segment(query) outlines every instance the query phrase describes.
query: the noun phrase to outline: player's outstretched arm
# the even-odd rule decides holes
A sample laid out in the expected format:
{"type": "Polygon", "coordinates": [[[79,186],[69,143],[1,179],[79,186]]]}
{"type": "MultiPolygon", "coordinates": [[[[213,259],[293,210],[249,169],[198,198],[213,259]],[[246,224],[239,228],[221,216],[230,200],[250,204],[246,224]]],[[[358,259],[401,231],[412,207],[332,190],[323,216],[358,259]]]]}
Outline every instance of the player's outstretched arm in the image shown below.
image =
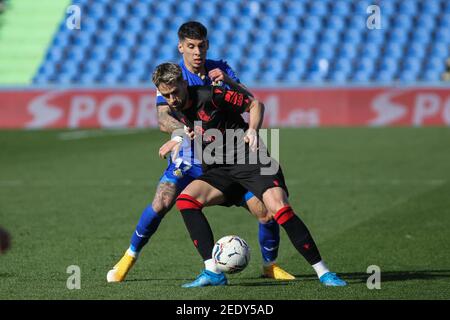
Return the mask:
{"type": "Polygon", "coordinates": [[[157,107],[157,111],[158,123],[159,127],[162,132],[170,133],[170,134],[174,131],[178,129],[183,129],[184,127],[183,123],[182,123],[170,115],[170,107],[167,105],[160,105],[157,107]]]}

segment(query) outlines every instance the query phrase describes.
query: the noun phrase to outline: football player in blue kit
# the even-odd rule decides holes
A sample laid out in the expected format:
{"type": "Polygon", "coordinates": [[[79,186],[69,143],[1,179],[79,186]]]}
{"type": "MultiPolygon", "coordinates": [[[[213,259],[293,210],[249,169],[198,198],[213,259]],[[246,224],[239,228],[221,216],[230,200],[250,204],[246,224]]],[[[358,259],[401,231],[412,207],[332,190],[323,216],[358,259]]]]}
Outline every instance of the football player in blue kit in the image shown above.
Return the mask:
{"type": "MultiPolygon", "coordinates": [[[[191,182],[203,174],[201,162],[195,158],[192,146],[192,142],[187,139],[181,140],[179,136],[175,137],[163,145],[159,151],[160,157],[168,154],[179,144],[179,151],[174,155],[168,157],[168,166],[158,184],[156,193],[152,203],[145,208],[131,238],[130,245],[121,259],[107,274],[107,282],[120,282],[124,280],[136,261],[142,249],[156,231],[165,214],[172,208],[180,192],[191,182]]],[[[179,42],[178,48],[183,57],[179,64],[182,69],[183,77],[187,81],[189,86],[204,85],[217,85],[229,88],[236,88],[249,94],[246,88],[242,85],[232,69],[226,62],[206,59],[206,53],[208,48],[207,29],[199,22],[191,21],[183,24],[178,31],[179,42]]],[[[242,206],[246,208],[259,219],[259,240],[263,261],[263,276],[280,280],[291,280],[296,278],[276,264],[280,239],[279,232],[279,225],[273,220],[268,220],[264,204],[251,193],[247,192],[242,200],[242,206]]],[[[166,101],[158,92],[156,101],[160,131],[171,133],[184,128],[184,125],[173,117],[166,101]]]]}

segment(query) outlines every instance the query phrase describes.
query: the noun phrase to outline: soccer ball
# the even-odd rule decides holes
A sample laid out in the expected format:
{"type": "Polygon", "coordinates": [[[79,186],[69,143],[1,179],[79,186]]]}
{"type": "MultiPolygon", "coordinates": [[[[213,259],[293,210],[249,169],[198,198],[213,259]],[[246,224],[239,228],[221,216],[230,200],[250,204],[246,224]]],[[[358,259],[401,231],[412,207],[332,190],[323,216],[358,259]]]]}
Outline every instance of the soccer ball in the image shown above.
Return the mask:
{"type": "Polygon", "coordinates": [[[216,243],[213,249],[212,255],[215,262],[216,266],[220,271],[231,274],[239,272],[245,269],[249,262],[250,258],[250,249],[246,241],[239,237],[235,235],[231,235],[220,238],[216,243]]]}

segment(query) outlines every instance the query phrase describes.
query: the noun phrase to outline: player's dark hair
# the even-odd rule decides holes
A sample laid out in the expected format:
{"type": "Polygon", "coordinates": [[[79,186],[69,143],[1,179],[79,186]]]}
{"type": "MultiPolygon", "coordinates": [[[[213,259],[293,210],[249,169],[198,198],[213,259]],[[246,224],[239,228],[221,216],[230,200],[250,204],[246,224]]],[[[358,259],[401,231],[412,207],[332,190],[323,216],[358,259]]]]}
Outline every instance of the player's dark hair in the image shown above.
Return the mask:
{"type": "Polygon", "coordinates": [[[199,22],[195,21],[190,21],[183,24],[182,24],[178,30],[178,37],[181,42],[187,38],[197,40],[202,40],[207,38],[207,29],[204,25],[199,22]]]}
{"type": "Polygon", "coordinates": [[[156,67],[152,75],[152,81],[157,88],[162,83],[167,85],[176,83],[183,80],[182,70],[180,66],[176,64],[172,63],[162,63],[156,67]]]}

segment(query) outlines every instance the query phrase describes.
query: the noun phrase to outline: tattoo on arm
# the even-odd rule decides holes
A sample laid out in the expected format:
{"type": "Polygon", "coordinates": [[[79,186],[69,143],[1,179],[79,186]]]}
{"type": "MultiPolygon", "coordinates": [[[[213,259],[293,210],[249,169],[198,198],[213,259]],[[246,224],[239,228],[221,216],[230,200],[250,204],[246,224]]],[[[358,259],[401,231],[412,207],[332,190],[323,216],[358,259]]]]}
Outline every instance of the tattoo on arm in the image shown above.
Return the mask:
{"type": "Polygon", "coordinates": [[[169,106],[165,105],[162,105],[157,107],[158,122],[160,130],[164,132],[171,133],[175,130],[178,129],[183,129],[184,125],[169,114],[170,108],[169,110],[169,106]]]}

